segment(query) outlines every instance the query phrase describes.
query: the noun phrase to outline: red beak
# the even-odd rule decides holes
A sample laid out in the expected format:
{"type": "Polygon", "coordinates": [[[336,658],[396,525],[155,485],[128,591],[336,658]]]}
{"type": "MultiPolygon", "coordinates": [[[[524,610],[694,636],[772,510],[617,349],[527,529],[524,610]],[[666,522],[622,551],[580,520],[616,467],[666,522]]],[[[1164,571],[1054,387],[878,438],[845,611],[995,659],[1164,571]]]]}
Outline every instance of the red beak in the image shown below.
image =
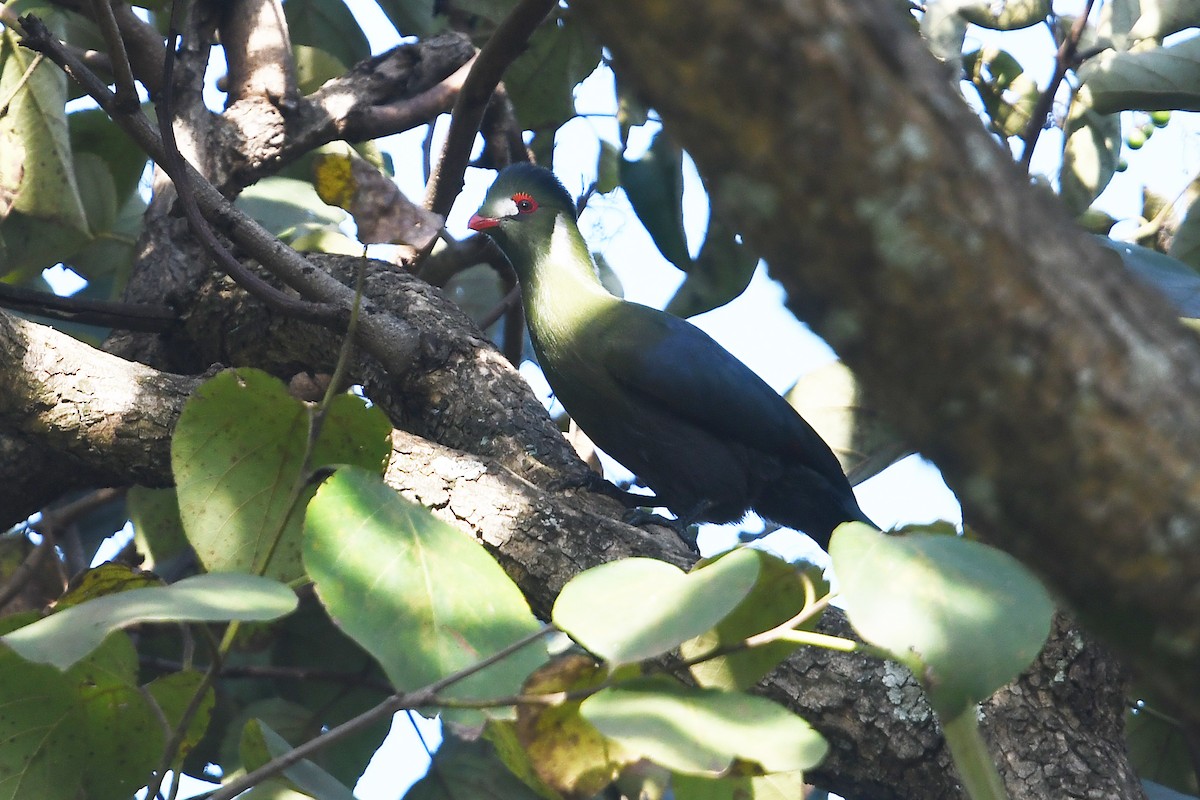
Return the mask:
{"type": "Polygon", "coordinates": [[[470,219],[468,223],[469,228],[476,231],[483,231],[487,229],[496,227],[500,224],[498,219],[489,217],[482,216],[476,212],[470,219]]]}

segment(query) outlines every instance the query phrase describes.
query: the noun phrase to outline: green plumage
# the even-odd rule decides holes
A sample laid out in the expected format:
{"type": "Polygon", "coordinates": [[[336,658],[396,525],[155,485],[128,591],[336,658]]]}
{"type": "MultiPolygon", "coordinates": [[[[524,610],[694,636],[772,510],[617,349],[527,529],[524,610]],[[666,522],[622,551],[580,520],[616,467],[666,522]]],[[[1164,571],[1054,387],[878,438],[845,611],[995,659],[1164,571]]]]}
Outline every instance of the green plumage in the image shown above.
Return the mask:
{"type": "Polygon", "coordinates": [[[533,347],[549,384],[570,415],[599,447],[627,467],[655,492],[659,502],[685,521],[737,521],[751,508],[767,519],[806,532],[824,547],[834,526],[846,520],[866,520],[834,454],[809,425],[767,384],[698,328],[664,312],[616,298],[603,288],[578,226],[571,197],[551,173],[533,165],[517,164],[502,171],[469,226],[492,237],[517,271],[533,347]]]}

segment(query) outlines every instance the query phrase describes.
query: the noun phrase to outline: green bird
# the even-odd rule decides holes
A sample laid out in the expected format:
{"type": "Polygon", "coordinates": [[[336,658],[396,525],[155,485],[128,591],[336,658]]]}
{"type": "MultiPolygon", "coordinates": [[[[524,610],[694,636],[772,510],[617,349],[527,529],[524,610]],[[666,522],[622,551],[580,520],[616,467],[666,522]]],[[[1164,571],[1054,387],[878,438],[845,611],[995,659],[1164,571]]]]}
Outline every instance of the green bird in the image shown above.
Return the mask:
{"type": "Polygon", "coordinates": [[[533,348],[547,380],[561,404],[594,443],[630,470],[655,493],[655,498],[620,492],[629,505],[668,507],[682,527],[695,522],[727,523],[742,519],[749,510],[784,526],[805,532],[824,548],[835,526],[851,519],[871,523],[861,509],[835,455],[808,423],[757,375],[697,327],[667,313],[615,297],[603,287],[576,220],[575,203],[551,171],[524,162],[502,170],[468,227],[492,237],[517,273],[533,348]]]}

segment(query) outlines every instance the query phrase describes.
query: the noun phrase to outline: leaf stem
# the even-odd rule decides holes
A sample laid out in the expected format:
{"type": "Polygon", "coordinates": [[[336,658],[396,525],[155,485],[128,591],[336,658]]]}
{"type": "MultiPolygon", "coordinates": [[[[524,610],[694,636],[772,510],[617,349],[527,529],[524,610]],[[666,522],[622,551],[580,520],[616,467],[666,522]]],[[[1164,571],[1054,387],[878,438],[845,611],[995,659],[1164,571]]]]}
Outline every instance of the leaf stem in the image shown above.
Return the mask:
{"type": "Polygon", "coordinates": [[[952,719],[942,721],[943,734],[966,791],[972,800],[1008,800],[1007,792],[979,731],[977,714],[979,708],[973,704],[952,719]]]}

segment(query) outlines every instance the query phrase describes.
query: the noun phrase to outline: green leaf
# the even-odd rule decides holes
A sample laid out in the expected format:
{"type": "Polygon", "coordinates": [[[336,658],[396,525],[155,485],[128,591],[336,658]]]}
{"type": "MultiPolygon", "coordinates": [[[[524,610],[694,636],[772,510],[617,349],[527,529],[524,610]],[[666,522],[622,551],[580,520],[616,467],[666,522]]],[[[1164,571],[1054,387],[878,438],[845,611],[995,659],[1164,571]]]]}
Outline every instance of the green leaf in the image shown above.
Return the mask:
{"type": "Polygon", "coordinates": [[[75,296],[106,300],[117,299],[124,289],[132,267],[135,246],[143,226],[146,202],[138,193],[132,193],[120,209],[116,218],[110,226],[85,243],[63,260],[75,271],[90,282],[75,296]]]}
{"type": "Polygon", "coordinates": [[[958,7],[961,3],[954,0],[933,0],[925,4],[925,13],[921,16],[920,31],[933,55],[949,64],[958,65],[961,61],[968,23],[958,12],[958,7]]]}
{"type": "Polygon", "coordinates": [[[573,94],[576,86],[596,68],[601,56],[601,46],[573,16],[545,22],[533,34],[526,49],[505,72],[505,84],[521,126],[526,129],[556,129],[575,115],[573,94]]]}
{"type": "MultiPolygon", "coordinates": [[[[309,760],[304,759],[286,768],[282,774],[301,791],[323,800],[354,800],[353,792],[331,775],[309,760]]],[[[252,720],[253,729],[261,739],[270,759],[279,758],[294,749],[285,739],[260,720],[252,720]]],[[[247,763],[247,767],[252,769],[262,765],[247,763]]]]}
{"type": "Polygon", "coordinates": [[[519,800],[544,800],[535,791],[511,773],[497,754],[492,744],[483,737],[469,739],[448,731],[435,754],[428,773],[404,795],[404,800],[519,800]]]}
{"type": "Polygon", "coordinates": [[[129,489],[126,496],[128,512],[134,529],[134,537],[138,552],[145,557],[144,567],[148,570],[160,569],[172,560],[187,556],[190,550],[179,515],[178,499],[174,488],[152,489],[135,485],[129,489]]]}
{"type": "MultiPolygon", "coordinates": [[[[289,395],[281,381],[254,369],[224,371],[198,388],[181,413],[172,442],[172,464],[177,483],[181,519],[188,538],[206,570],[256,572],[266,568],[266,574],[288,581],[303,574],[300,556],[302,508],[316,487],[306,485],[305,458],[314,409],[289,395]]],[[[352,395],[341,395],[332,402],[308,463],[309,470],[325,465],[349,463],[380,471],[390,451],[390,424],[381,410],[352,395]]]]}
{"type": "Polygon", "coordinates": [[[828,749],[824,739],[803,720],[782,706],[763,698],[742,693],[686,687],[665,678],[637,680],[599,692],[583,701],[581,715],[602,733],[628,750],[666,768],[685,774],[715,775],[724,772],[736,760],[755,762],[768,772],[787,772],[811,768],[821,762],[828,749]]]}
{"type": "Polygon", "coordinates": [[[1186,318],[1200,318],[1200,273],[1187,264],[1151,249],[1130,243],[1113,240],[1107,237],[1097,236],[1096,241],[1117,254],[1126,268],[1141,280],[1164,294],[1172,303],[1180,315],[1186,318]]]}
{"type": "MultiPolygon", "coordinates": [[[[86,233],[87,225],[75,178],[65,112],[66,76],[47,59],[28,72],[37,54],[20,46],[18,36],[10,26],[0,30],[0,98],[9,99],[7,111],[0,120],[0,220],[9,208],[34,218],[53,222],[69,230],[86,233]]],[[[42,19],[57,33],[61,33],[61,19],[49,8],[38,10],[51,12],[42,19]]]]}
{"type": "Polygon", "coordinates": [[[902,537],[885,535],[862,523],[845,523],[834,531],[829,550],[846,612],[853,627],[866,641],[888,651],[893,658],[909,667],[924,686],[935,710],[943,720],[950,720],[1012,680],[1035,658],[1048,635],[1054,606],[1042,585],[1011,556],[982,544],[952,535],[914,533],[902,537]]]}
{"type": "Polygon", "coordinates": [[[401,37],[410,36],[424,37],[437,32],[443,27],[440,20],[434,17],[434,0],[379,0],[379,6],[398,32],[401,37]]]}
{"type": "MultiPolygon", "coordinates": [[[[400,496],[369,471],[351,467],[340,469],[321,486],[309,507],[305,522],[304,562],[325,607],[346,633],[380,662],[392,683],[400,692],[418,689],[466,668],[541,629],[521,592],[490,555],[475,540],[432,515],[431,511],[400,496]]],[[[526,676],[545,660],[545,649],[540,640],[443,691],[447,697],[486,698],[515,694],[526,676]]]]}
{"type": "Polygon", "coordinates": [[[552,616],[554,623],[591,652],[616,666],[658,656],[709,630],[728,615],[752,589],[759,576],[759,557],[751,549],[738,549],[688,575],[669,563],[646,558],[631,558],[600,565],[578,575],[565,585],[554,605],[552,616]]]}
{"type": "Polygon", "coordinates": [[[292,44],[320,49],[347,67],[371,56],[371,49],[367,38],[353,15],[343,0],[285,0],[284,11],[292,44]]]}
{"type": "Polygon", "coordinates": [[[296,74],[297,88],[301,94],[307,95],[316,91],[327,81],[345,74],[347,70],[346,64],[337,57],[323,49],[301,44],[293,44],[292,51],[296,74]]]}
{"type": "Polygon", "coordinates": [[[794,800],[805,796],[805,781],[802,771],[774,773],[762,776],[746,777],[727,776],[715,779],[697,775],[673,774],[672,779],[675,800],[794,800]]]}
{"type": "Polygon", "coordinates": [[[152,704],[136,685],[137,654],[128,636],[119,633],[106,638],[102,646],[90,656],[72,666],[66,675],[74,682],[85,722],[78,732],[87,737],[87,745],[82,759],[75,765],[88,800],[125,800],[133,795],[159,761],[165,743],[166,731],[152,704]]]}
{"type": "Polygon", "coordinates": [[[1172,46],[1127,52],[1106,51],[1084,62],[1078,73],[1082,83],[1090,89],[1093,107],[1096,112],[1104,114],[1125,110],[1200,110],[1200,37],[1193,37],[1172,46]]]}
{"type": "MultiPolygon", "coordinates": [[[[593,797],[614,781],[625,766],[637,761],[637,756],[624,752],[620,746],[602,736],[594,727],[580,716],[580,699],[568,699],[551,705],[525,704],[518,706],[516,729],[522,752],[544,784],[568,797],[593,797]]],[[[536,671],[522,689],[526,695],[547,695],[593,689],[610,677],[608,671],[598,665],[589,657],[577,654],[566,654],[536,671]]]]}
{"type": "Polygon", "coordinates": [[[246,189],[239,196],[235,204],[243,211],[257,220],[273,234],[282,235],[295,228],[315,224],[337,228],[346,218],[346,213],[321,201],[311,183],[296,179],[273,176],[259,181],[246,189]]]}
{"type": "MultiPolygon", "coordinates": [[[[711,630],[682,644],[680,650],[683,658],[690,660],[724,647],[736,645],[750,636],[766,631],[792,618],[804,608],[807,599],[815,600],[829,593],[829,587],[816,566],[806,564],[796,566],[763,551],[749,549],[760,561],[760,573],[754,587],[731,612],[711,630]]],[[[747,689],[755,685],[794,651],[797,645],[786,641],[776,641],[760,646],[740,650],[696,664],[689,669],[699,685],[710,688],[733,689],[747,689]]],[[[805,628],[811,629],[819,618],[817,614],[805,628]]]]}
{"type": "Polygon", "coordinates": [[[102,159],[109,169],[113,179],[118,204],[123,204],[135,193],[147,163],[147,156],[111,119],[102,109],[89,109],[72,113],[67,117],[71,146],[76,154],[92,154],[102,159]]]}
{"type": "Polygon", "coordinates": [[[682,196],[683,192],[682,152],[660,133],[654,139],[646,153],[636,161],[621,158],[620,165],[621,183],[634,210],[659,250],[666,259],[682,271],[688,272],[692,265],[683,224],[682,196]]]}
{"type": "MultiPolygon", "coordinates": [[[[205,681],[203,673],[195,670],[187,670],[159,676],[144,687],[156,703],[173,731],[177,730],[182,722],[184,713],[205,681]]],[[[210,685],[205,691],[180,744],[179,754],[184,757],[202,740],[208,728],[213,712],[215,701],[215,691],[210,685]]]]}
{"type": "Polygon", "coordinates": [[[66,669],[100,645],[107,634],[120,628],[143,622],[218,621],[236,620],[255,621],[271,620],[287,614],[295,608],[297,598],[289,588],[269,579],[240,574],[206,574],[189,577],[167,587],[137,589],[96,598],[64,610],[0,637],[2,641],[26,659],[66,669]]]}
{"type": "Polygon", "coordinates": [[[694,263],[689,267],[686,279],[666,306],[666,312],[682,317],[691,317],[722,306],[741,295],[751,281],[758,263],[758,257],[743,243],[737,240],[735,232],[718,219],[712,218],[709,224],[704,243],[694,263]]]}
{"type": "Polygon", "coordinates": [[[79,790],[79,765],[84,758],[88,741],[80,732],[86,721],[73,681],[53,667],[27,662],[7,648],[0,648],[0,674],[5,677],[0,683],[0,763],[0,800],[75,800],[79,790]]]}
{"type": "Polygon", "coordinates": [[[855,376],[841,361],[835,361],[806,373],[786,392],[785,398],[813,427],[828,444],[838,458],[851,484],[856,485],[877,474],[913,451],[884,419],[878,410],[866,402],[855,376]]]}
{"type": "Polygon", "coordinates": [[[1130,30],[1130,37],[1136,40],[1147,39],[1160,39],[1171,34],[1193,27],[1200,27],[1200,5],[1194,0],[1144,0],[1140,4],[1140,15],[1130,30]]]}
{"type": "Polygon", "coordinates": [[[968,22],[990,30],[1008,31],[1028,28],[1045,20],[1052,10],[1050,0],[1004,0],[998,3],[979,0],[968,0],[959,4],[957,11],[968,22]]]}
{"type": "Polygon", "coordinates": [[[1060,195],[1069,212],[1075,216],[1085,211],[1109,184],[1117,168],[1121,144],[1121,126],[1119,114],[1099,114],[1090,108],[1091,92],[1086,84],[1076,93],[1065,128],[1065,141],[1060,178],[1060,195]]]}

